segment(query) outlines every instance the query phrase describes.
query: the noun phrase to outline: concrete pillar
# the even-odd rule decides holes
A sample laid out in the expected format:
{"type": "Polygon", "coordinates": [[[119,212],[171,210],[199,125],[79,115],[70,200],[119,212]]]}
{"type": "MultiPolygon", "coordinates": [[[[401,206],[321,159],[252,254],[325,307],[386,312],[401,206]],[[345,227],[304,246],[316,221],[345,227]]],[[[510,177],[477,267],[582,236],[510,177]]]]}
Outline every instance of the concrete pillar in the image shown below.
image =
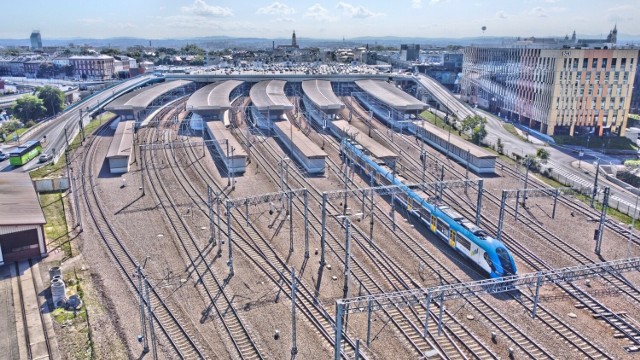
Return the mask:
{"type": "Polygon", "coordinates": [[[43,225],[41,225],[37,227],[38,238],[38,242],[41,255],[41,256],[46,257],[47,255],[46,245],[45,240],[43,228],[43,225]]]}

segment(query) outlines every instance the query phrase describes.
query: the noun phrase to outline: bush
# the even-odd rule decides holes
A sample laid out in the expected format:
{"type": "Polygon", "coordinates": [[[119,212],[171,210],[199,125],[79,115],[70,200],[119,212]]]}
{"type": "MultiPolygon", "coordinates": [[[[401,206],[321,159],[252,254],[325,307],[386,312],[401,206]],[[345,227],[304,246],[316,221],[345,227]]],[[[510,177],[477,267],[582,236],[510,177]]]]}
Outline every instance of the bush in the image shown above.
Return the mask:
{"type": "Polygon", "coordinates": [[[35,126],[36,124],[36,122],[32,120],[28,121],[25,125],[25,127],[29,128],[35,126]]]}
{"type": "Polygon", "coordinates": [[[640,167],[640,160],[626,160],[624,163],[625,166],[632,167],[640,167]]]}

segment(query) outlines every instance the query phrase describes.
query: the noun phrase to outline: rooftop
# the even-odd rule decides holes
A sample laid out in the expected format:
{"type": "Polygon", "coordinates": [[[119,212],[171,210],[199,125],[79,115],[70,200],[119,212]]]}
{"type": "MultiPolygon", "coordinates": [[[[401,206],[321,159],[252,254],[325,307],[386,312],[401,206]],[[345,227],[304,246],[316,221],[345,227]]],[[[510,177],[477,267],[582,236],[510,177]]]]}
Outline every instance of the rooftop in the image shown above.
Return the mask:
{"type": "Polygon", "coordinates": [[[189,98],[187,102],[186,108],[195,111],[193,112],[212,111],[218,111],[230,109],[231,105],[230,94],[234,89],[243,83],[243,81],[235,80],[229,80],[225,81],[217,82],[205,86],[193,93],[189,98]]]}
{"type": "Polygon", "coordinates": [[[120,121],[117,127],[112,140],[106,158],[122,157],[130,157],[133,145],[134,121],[120,121]]]}
{"type": "Polygon", "coordinates": [[[319,80],[316,79],[312,80],[306,80],[302,81],[302,89],[309,99],[319,108],[324,111],[329,110],[338,110],[344,108],[345,104],[335,95],[331,86],[331,82],[327,80],[319,80]]]}
{"type": "Polygon", "coordinates": [[[45,224],[46,222],[43,211],[40,205],[38,197],[29,174],[20,172],[12,173],[6,172],[0,174],[0,226],[24,225],[45,224]]]}
{"type": "Polygon", "coordinates": [[[400,111],[421,110],[425,109],[427,105],[397,87],[393,84],[382,80],[368,80],[360,80],[354,81],[358,86],[370,95],[378,100],[395,109],[400,111]]]}
{"type": "Polygon", "coordinates": [[[266,81],[261,81],[252,86],[250,93],[250,97],[253,104],[259,111],[274,110],[292,110],[293,106],[285,95],[284,88],[286,81],[282,80],[264,80],[266,81]]]}
{"type": "Polygon", "coordinates": [[[105,107],[105,110],[116,112],[135,112],[144,110],[156,99],[162,95],[178,88],[192,83],[191,81],[183,80],[174,80],[165,82],[155,85],[145,87],[131,92],[121,96],[114,100],[105,107]]]}

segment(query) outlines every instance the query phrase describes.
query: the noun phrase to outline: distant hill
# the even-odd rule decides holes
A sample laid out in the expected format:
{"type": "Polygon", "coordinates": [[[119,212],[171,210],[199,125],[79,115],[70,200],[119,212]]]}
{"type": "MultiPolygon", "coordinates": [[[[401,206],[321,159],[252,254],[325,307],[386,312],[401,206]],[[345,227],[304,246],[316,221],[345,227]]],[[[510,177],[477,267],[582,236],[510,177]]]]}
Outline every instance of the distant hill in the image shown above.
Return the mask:
{"type": "MultiPolygon", "coordinates": [[[[208,36],[179,39],[150,39],[130,37],[119,37],[102,39],[86,38],[65,38],[53,39],[43,38],[43,46],[66,46],[70,44],[103,47],[109,46],[117,48],[125,48],[138,45],[160,47],[181,47],[187,44],[196,44],[210,49],[238,47],[249,48],[267,48],[273,45],[290,44],[290,38],[278,38],[274,39],[262,38],[240,38],[224,36],[208,36]]],[[[364,36],[344,39],[333,39],[297,38],[299,45],[303,47],[327,47],[365,45],[399,46],[404,43],[415,43],[425,46],[435,46],[458,45],[462,46],[475,45],[499,45],[513,41],[514,37],[481,36],[477,37],[449,38],[409,37],[389,36],[376,37],[372,36],[364,36]]],[[[15,46],[30,46],[29,38],[23,39],[0,39],[0,46],[8,47],[15,46]]],[[[618,34],[618,44],[627,44],[631,43],[640,44],[640,35],[618,34]]],[[[601,35],[578,35],[578,38],[601,38],[601,35]]]]}

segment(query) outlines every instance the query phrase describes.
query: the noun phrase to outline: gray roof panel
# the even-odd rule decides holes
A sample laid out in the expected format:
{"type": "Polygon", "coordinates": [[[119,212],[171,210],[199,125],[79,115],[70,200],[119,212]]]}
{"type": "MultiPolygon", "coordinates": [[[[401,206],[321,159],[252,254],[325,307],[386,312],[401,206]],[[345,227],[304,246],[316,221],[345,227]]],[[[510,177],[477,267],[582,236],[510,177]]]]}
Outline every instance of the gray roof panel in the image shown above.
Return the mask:
{"type": "Polygon", "coordinates": [[[392,84],[385,81],[368,79],[366,80],[356,80],[355,83],[366,92],[373,97],[391,107],[400,111],[421,110],[425,109],[427,105],[392,84]]]}
{"type": "Polygon", "coordinates": [[[195,112],[208,111],[223,111],[231,108],[230,94],[234,89],[243,83],[243,81],[235,80],[226,80],[228,81],[216,82],[205,86],[193,93],[189,98],[187,102],[186,108],[195,112]]]}
{"type": "Polygon", "coordinates": [[[306,80],[302,81],[302,89],[307,96],[319,109],[324,111],[329,110],[338,110],[344,108],[345,104],[335,95],[331,86],[331,82],[327,80],[319,80],[316,79],[312,80],[306,80]]]}
{"type": "Polygon", "coordinates": [[[105,107],[105,110],[110,111],[132,111],[132,112],[144,110],[156,99],[162,95],[178,88],[192,83],[191,81],[183,80],[174,80],[143,88],[117,98],[105,107]],[[136,93],[133,96],[132,93],[136,93]]]}
{"type": "Polygon", "coordinates": [[[293,110],[294,107],[285,95],[284,88],[286,81],[282,80],[264,80],[266,81],[261,81],[252,86],[250,93],[250,97],[253,104],[259,111],[274,110],[293,110]]]}
{"type": "Polygon", "coordinates": [[[25,172],[4,172],[0,174],[0,226],[30,225],[41,224],[45,224],[46,220],[33,184],[29,174],[25,172]]]}

